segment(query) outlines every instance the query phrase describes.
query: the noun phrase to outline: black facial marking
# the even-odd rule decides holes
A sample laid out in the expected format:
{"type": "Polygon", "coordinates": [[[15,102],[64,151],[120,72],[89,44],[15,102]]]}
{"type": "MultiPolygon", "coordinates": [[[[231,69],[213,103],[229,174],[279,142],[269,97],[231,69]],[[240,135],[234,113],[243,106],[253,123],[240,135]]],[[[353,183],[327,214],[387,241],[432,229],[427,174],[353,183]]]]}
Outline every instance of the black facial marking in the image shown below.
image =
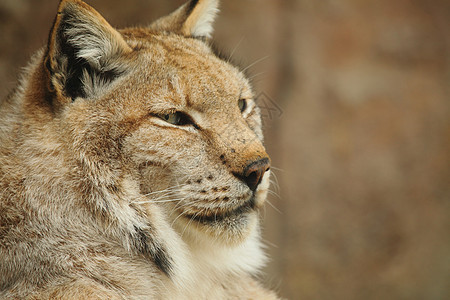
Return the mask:
{"type": "Polygon", "coordinates": [[[164,249],[157,247],[153,253],[153,260],[159,269],[165,273],[168,277],[171,277],[172,270],[172,266],[170,261],[168,259],[167,255],[164,250],[164,249]]]}
{"type": "Polygon", "coordinates": [[[161,271],[170,277],[172,273],[172,264],[171,259],[166,250],[161,244],[154,240],[152,236],[146,231],[134,225],[135,233],[131,235],[134,244],[133,244],[137,252],[152,260],[161,271]]]}

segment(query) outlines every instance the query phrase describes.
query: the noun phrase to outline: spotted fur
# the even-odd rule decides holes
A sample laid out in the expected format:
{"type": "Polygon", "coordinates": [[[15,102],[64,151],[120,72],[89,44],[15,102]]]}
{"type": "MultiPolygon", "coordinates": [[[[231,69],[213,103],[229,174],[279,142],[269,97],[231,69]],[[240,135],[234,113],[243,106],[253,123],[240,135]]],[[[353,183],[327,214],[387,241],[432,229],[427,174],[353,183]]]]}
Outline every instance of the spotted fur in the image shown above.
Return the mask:
{"type": "Polygon", "coordinates": [[[261,120],[249,83],[240,70],[214,54],[208,42],[218,4],[216,0],[193,0],[147,27],[114,29],[91,7],[79,0],[62,0],[47,45],[35,55],[14,92],[0,104],[0,298],[35,299],[277,299],[273,293],[261,287],[253,278],[266,260],[261,249],[258,210],[263,204],[268,189],[269,159],[262,144],[261,120]],[[238,105],[238,100],[246,100],[243,112],[238,105]],[[247,174],[255,165],[260,172],[247,174]]]}

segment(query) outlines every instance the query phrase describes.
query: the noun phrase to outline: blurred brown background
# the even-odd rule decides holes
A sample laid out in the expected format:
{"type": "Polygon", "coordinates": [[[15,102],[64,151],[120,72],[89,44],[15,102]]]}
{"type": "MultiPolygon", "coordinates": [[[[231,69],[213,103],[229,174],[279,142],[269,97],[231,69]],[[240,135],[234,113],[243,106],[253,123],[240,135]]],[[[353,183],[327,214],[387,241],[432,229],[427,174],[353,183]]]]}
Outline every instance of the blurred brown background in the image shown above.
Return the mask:
{"type": "MultiPolygon", "coordinates": [[[[442,0],[363,0],[222,0],[221,13],[216,23],[215,40],[231,51],[236,48],[233,57],[249,64],[263,57],[269,57],[252,67],[250,72],[258,92],[264,92],[266,144],[271,154],[280,189],[274,188],[279,197],[273,196],[269,200],[281,213],[269,206],[265,209],[264,236],[271,258],[264,280],[287,299],[450,299],[450,125],[449,121],[450,93],[450,2],[442,0]]],[[[35,50],[44,44],[56,10],[58,0],[0,0],[0,97],[4,97],[14,85],[18,73],[35,50]]],[[[183,1],[131,0],[87,0],[116,27],[146,23],[175,9],[183,1]]]]}

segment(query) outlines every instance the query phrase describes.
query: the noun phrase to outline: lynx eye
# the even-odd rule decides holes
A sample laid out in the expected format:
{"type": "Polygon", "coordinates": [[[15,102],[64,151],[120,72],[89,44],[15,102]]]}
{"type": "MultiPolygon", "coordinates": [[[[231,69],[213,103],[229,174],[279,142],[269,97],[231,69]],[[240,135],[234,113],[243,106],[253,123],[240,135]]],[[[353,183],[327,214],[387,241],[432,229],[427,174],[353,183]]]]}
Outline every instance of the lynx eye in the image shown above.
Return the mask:
{"type": "Polygon", "coordinates": [[[192,125],[197,128],[196,124],[194,122],[190,116],[182,112],[177,111],[177,112],[159,115],[157,116],[159,117],[168,123],[179,126],[190,125],[192,125]]]}
{"type": "Polygon", "coordinates": [[[175,125],[179,125],[180,120],[181,118],[180,113],[176,112],[174,113],[166,114],[161,116],[162,119],[171,124],[175,125]]]}
{"type": "Polygon", "coordinates": [[[238,102],[238,106],[241,112],[244,112],[247,107],[247,100],[245,99],[240,99],[238,102]]]}

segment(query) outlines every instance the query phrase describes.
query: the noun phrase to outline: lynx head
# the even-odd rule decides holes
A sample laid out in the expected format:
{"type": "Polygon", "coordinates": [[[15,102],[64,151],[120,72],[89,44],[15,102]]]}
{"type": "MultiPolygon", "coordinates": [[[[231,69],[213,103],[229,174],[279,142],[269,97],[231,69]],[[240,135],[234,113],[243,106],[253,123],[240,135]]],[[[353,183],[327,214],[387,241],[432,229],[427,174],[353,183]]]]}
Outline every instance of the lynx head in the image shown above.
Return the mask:
{"type": "Polygon", "coordinates": [[[45,107],[59,124],[62,135],[67,141],[69,152],[81,166],[86,178],[98,186],[104,186],[111,190],[125,187],[136,190],[139,197],[130,201],[130,205],[144,206],[157,204],[166,213],[172,224],[180,233],[236,244],[246,238],[256,228],[258,208],[262,206],[267,193],[270,161],[263,146],[260,114],[249,82],[240,70],[215,54],[208,43],[218,4],[218,0],[191,0],[171,14],[158,20],[149,26],[117,30],[110,26],[95,10],[80,0],[63,0],[60,4],[43,62],[46,78],[45,107]]]}

